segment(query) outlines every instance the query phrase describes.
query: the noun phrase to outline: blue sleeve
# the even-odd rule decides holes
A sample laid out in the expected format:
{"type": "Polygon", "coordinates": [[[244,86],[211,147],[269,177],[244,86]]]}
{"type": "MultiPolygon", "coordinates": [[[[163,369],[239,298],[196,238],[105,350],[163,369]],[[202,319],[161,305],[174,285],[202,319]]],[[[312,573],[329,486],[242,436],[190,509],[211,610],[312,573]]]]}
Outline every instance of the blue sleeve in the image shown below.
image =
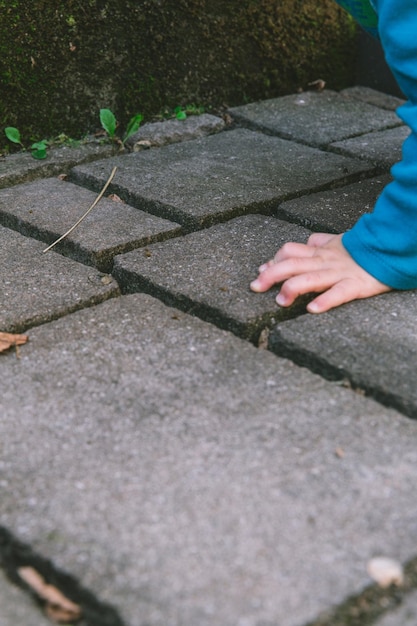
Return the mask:
{"type": "Polygon", "coordinates": [[[387,61],[407,99],[406,103],[397,110],[398,115],[411,128],[411,133],[404,143],[402,160],[392,168],[393,181],[383,191],[376,204],[372,213],[362,216],[352,229],[343,235],[343,245],[359,265],[384,284],[396,289],[410,289],[417,288],[417,4],[416,0],[376,0],[376,5],[379,21],[379,34],[387,61]]]}

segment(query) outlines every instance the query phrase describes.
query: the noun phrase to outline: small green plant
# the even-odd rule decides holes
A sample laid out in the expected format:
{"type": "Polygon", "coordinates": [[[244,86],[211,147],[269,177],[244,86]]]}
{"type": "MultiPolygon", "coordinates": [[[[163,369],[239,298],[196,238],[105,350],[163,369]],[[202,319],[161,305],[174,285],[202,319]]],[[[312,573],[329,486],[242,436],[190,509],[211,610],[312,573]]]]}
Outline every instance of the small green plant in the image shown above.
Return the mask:
{"type": "MultiPolygon", "coordinates": [[[[36,142],[31,145],[31,150],[32,156],[36,159],[45,159],[47,155],[47,151],[48,143],[46,140],[41,140],[43,141],[36,142]]],[[[19,145],[24,149],[26,149],[22,142],[20,133],[18,129],[14,127],[6,127],[4,130],[7,138],[12,142],[19,145]]]]}
{"type": "MultiPolygon", "coordinates": [[[[106,132],[110,139],[117,141],[116,133],[117,125],[116,117],[110,109],[100,109],[100,121],[103,128],[106,132]]],[[[127,126],[126,131],[121,142],[124,144],[127,139],[134,133],[137,131],[144,117],[140,114],[135,114],[130,120],[127,126]]]]}
{"type": "Polygon", "coordinates": [[[199,115],[204,113],[204,107],[195,105],[194,104],[190,104],[185,106],[179,106],[175,107],[174,112],[176,119],[180,120],[184,120],[190,115],[199,115]]]}
{"type": "Polygon", "coordinates": [[[100,121],[103,128],[111,139],[115,138],[115,133],[117,126],[116,118],[113,113],[110,109],[100,109],[100,121]]]}
{"type": "Polygon", "coordinates": [[[47,151],[48,143],[45,139],[41,141],[33,143],[31,147],[32,155],[35,159],[45,159],[47,155],[47,151]]]}
{"type": "Polygon", "coordinates": [[[6,127],[4,130],[5,133],[7,138],[10,141],[16,144],[18,144],[24,147],[21,141],[21,137],[20,133],[18,129],[13,127],[6,127]]]}

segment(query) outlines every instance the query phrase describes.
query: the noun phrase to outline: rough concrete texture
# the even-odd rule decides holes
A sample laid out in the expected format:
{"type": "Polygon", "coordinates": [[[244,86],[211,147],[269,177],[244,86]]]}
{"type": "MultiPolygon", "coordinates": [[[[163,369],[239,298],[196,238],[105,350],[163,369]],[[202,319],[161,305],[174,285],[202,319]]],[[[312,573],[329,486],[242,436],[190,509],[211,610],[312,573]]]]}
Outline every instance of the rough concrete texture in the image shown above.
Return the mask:
{"type": "Polygon", "coordinates": [[[251,340],[255,340],[265,325],[293,314],[301,308],[279,309],[275,302],[276,289],[261,295],[250,291],[249,284],[257,276],[260,259],[264,262],[270,259],[285,242],[291,240],[305,242],[310,233],[303,228],[269,217],[251,215],[235,219],[208,229],[163,243],[148,246],[145,251],[139,250],[116,257],[113,274],[124,292],[144,291],[157,295],[169,303],[194,312],[200,316],[251,340]]]}
{"type": "Polygon", "coordinates": [[[324,91],[320,93],[307,92],[245,105],[230,109],[229,113],[238,121],[275,134],[290,139],[311,145],[324,147],[333,142],[369,132],[398,126],[402,123],[395,113],[368,104],[357,99],[341,95],[331,91],[324,91]]]}
{"type": "Polygon", "coordinates": [[[361,215],[367,212],[371,212],[376,201],[382,190],[391,180],[390,174],[383,174],[379,177],[363,180],[339,189],[324,191],[309,195],[282,203],[276,211],[276,215],[283,219],[300,224],[312,230],[320,232],[341,233],[351,228],[361,215]]]}
{"type": "MultiPolygon", "coordinates": [[[[275,288],[265,295],[250,293],[249,284],[257,269],[285,240],[305,241],[311,228],[342,231],[371,206],[389,177],[387,164],[376,167],[367,158],[353,159],[303,144],[323,132],[336,143],[338,128],[373,136],[369,111],[379,130],[392,122],[388,109],[325,93],[311,95],[311,118],[297,113],[296,96],[284,99],[276,110],[290,111],[296,142],[245,129],[225,130],[215,135],[77,167],[72,176],[80,185],[48,179],[3,191],[1,215],[25,234],[0,226],[0,330],[27,330],[29,343],[0,356],[0,566],[12,575],[22,552],[27,562],[49,568],[50,581],[83,607],[81,626],[354,626],[391,618],[399,596],[412,610],[416,585],[408,564],[416,562],[417,434],[416,414],[415,367],[416,293],[396,293],[346,306],[322,316],[305,316],[303,301],[287,312],[274,303],[275,288]],[[28,237],[60,234],[95,196],[82,187],[101,189],[115,163],[119,165],[112,190],[137,208],[104,199],[67,244],[92,256],[122,246],[112,277],[54,251],[42,256],[45,244],[28,237]],[[407,564],[406,586],[379,593],[366,573],[369,558],[383,555],[407,564]],[[172,219],[177,215],[188,228],[211,227],[189,234],[149,213],[172,219]],[[116,277],[124,291],[146,290],[153,294],[122,295],[116,277]],[[143,245],[143,234],[164,240],[143,245]],[[351,103],[365,113],[352,118],[351,103]],[[265,349],[271,324],[270,351],[265,349]],[[177,303],[180,311],[160,302],[177,303]],[[130,244],[144,246],[125,252],[130,244]]],[[[399,146],[392,133],[381,132],[380,155],[399,146]]],[[[11,626],[33,626],[17,610],[11,626]]],[[[13,609],[14,587],[0,611],[13,609]]],[[[400,611],[401,626],[413,619],[400,611]]]]}
{"type": "Polygon", "coordinates": [[[382,552],[403,561],[415,548],[417,537],[414,506],[417,495],[417,423],[313,374],[191,316],[172,309],[145,295],[125,296],[32,330],[30,343],[22,348],[20,360],[10,354],[0,361],[0,374],[4,388],[0,429],[2,448],[2,522],[46,557],[84,582],[100,599],[114,604],[128,626],[200,624],[300,626],[370,584],[365,568],[369,558],[382,552]],[[30,431],[30,438],[15,435],[30,431]]]}
{"type": "Polygon", "coordinates": [[[305,316],[296,320],[283,323],[272,331],[270,338],[271,349],[278,354],[288,356],[292,354],[294,359],[328,376],[348,379],[355,385],[367,390],[382,401],[399,408],[410,416],[417,417],[417,390],[415,380],[415,365],[417,352],[417,323],[415,317],[415,309],[417,301],[417,291],[403,293],[397,292],[362,301],[351,303],[319,317],[305,316]]]}
{"type": "Polygon", "coordinates": [[[25,237],[11,230],[0,227],[0,265],[2,269],[0,281],[0,330],[11,332],[18,332],[33,325],[40,324],[85,306],[91,306],[108,298],[119,294],[118,284],[108,276],[104,276],[94,268],[87,267],[52,251],[44,254],[45,244],[25,237]]]}
{"type": "Polygon", "coordinates": [[[405,101],[395,96],[383,93],[369,87],[361,86],[354,86],[342,90],[340,94],[354,98],[383,109],[394,111],[405,102],[405,101]]]}
{"type": "MultiPolygon", "coordinates": [[[[64,253],[78,261],[97,266],[101,271],[110,271],[114,255],[172,236],[180,232],[179,225],[135,209],[118,200],[103,198],[97,206],[76,229],[55,247],[55,251],[64,253]]],[[[14,229],[26,235],[40,239],[48,244],[54,242],[79,220],[97,198],[96,194],[67,182],[51,178],[6,189],[0,191],[0,221],[3,225],[14,229]]]]}
{"type": "Polygon", "coordinates": [[[9,156],[6,158],[0,158],[0,188],[6,187],[20,183],[33,180],[44,177],[64,174],[77,164],[111,156],[115,151],[115,146],[107,142],[92,140],[87,143],[76,146],[63,146],[49,150],[45,160],[38,160],[32,157],[30,152],[23,152],[9,156]]]}
{"type": "Polygon", "coordinates": [[[417,593],[415,592],[404,600],[399,607],[390,614],[383,617],[383,618],[376,622],[375,626],[415,626],[417,623],[417,593]]]}
{"type": "Polygon", "coordinates": [[[210,114],[190,115],[184,120],[175,119],[164,121],[144,124],[138,131],[130,136],[125,143],[127,147],[136,152],[151,147],[160,146],[205,136],[219,132],[225,128],[225,123],[223,119],[210,114]]]}
{"type": "Polygon", "coordinates": [[[3,626],[51,626],[50,620],[43,616],[39,610],[39,607],[20,589],[9,581],[0,570],[0,624],[3,626]]]}
{"type": "Polygon", "coordinates": [[[339,153],[356,158],[362,158],[381,166],[389,168],[401,159],[402,153],[402,145],[404,141],[410,133],[409,129],[403,125],[397,128],[374,132],[357,137],[338,142],[333,143],[330,147],[339,153]]]}
{"type": "Polygon", "coordinates": [[[245,129],[238,129],[204,138],[76,167],[71,174],[71,180],[96,190],[102,187],[114,166],[119,167],[111,189],[130,204],[192,228],[198,228],[245,213],[270,211],[279,202],[289,197],[303,194],[331,184],[341,183],[353,176],[357,177],[373,170],[371,164],[325,152],[245,129]]]}

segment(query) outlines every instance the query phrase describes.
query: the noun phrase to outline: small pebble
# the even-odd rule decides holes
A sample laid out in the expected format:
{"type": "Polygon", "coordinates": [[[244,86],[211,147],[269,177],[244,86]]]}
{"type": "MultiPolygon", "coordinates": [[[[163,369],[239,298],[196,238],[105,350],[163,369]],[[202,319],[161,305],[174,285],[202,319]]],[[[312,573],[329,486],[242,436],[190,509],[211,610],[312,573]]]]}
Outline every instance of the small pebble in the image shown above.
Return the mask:
{"type": "Polygon", "coordinates": [[[370,560],[367,565],[367,571],[370,577],[382,588],[386,588],[392,585],[401,586],[404,581],[404,574],[402,565],[396,560],[385,557],[377,557],[370,560]]]}

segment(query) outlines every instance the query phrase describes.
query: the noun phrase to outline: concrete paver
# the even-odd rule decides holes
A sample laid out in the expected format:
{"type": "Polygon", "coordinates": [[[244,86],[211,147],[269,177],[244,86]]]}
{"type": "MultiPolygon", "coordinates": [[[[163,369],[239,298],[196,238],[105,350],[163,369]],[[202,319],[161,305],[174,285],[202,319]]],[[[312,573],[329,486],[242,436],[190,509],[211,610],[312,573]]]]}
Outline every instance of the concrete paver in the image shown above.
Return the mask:
{"type": "Polygon", "coordinates": [[[156,146],[160,146],[172,143],[181,142],[219,132],[225,128],[225,123],[223,119],[210,114],[190,115],[184,120],[174,119],[160,122],[148,123],[140,127],[138,131],[130,136],[125,143],[131,150],[136,151],[156,146]]]}
{"type": "Polygon", "coordinates": [[[63,174],[76,165],[80,163],[108,157],[114,154],[115,149],[113,145],[109,143],[104,143],[96,140],[77,146],[64,146],[50,150],[45,160],[38,160],[33,158],[30,152],[14,154],[3,159],[0,158],[0,188],[45,177],[63,174]]]}
{"type": "Polygon", "coordinates": [[[362,101],[380,108],[394,111],[406,101],[404,100],[392,95],[383,93],[369,87],[358,85],[360,86],[354,86],[343,89],[340,93],[343,95],[355,98],[362,101]]]}
{"type": "Polygon", "coordinates": [[[12,353],[0,361],[0,374],[4,388],[0,437],[2,448],[2,520],[24,541],[84,582],[98,597],[115,605],[127,626],[196,624],[301,626],[368,585],[366,560],[382,552],[403,561],[416,546],[415,510],[410,505],[417,497],[417,423],[313,374],[191,316],[169,308],[147,295],[119,297],[32,330],[30,340],[17,360],[12,353]],[[31,439],[16,435],[28,431],[31,439]]]}
{"type": "Polygon", "coordinates": [[[377,177],[364,180],[344,187],[340,189],[322,191],[285,202],[280,205],[275,213],[280,218],[303,225],[311,230],[339,234],[351,228],[364,213],[371,212],[376,201],[382,190],[391,181],[391,177],[388,173],[377,177]]]}
{"type": "Polygon", "coordinates": [[[148,246],[145,251],[140,250],[116,257],[113,274],[123,290],[130,293],[144,290],[149,293],[156,294],[166,302],[194,312],[205,319],[254,341],[265,325],[294,314],[294,310],[278,308],[275,301],[276,289],[262,295],[253,293],[249,288],[250,282],[256,277],[260,259],[266,261],[273,256],[279,247],[289,240],[305,242],[310,234],[306,229],[270,217],[250,215],[242,217],[165,243],[148,246]]]}
{"type": "Polygon", "coordinates": [[[284,137],[311,145],[323,147],[340,140],[378,130],[399,126],[401,122],[394,112],[379,108],[356,99],[345,96],[327,90],[320,93],[312,92],[305,92],[255,103],[251,103],[230,109],[230,113],[236,120],[284,137]]]}
{"type": "Polygon", "coordinates": [[[329,146],[333,149],[342,154],[356,158],[363,158],[376,164],[389,168],[401,159],[402,149],[402,145],[404,141],[410,133],[407,127],[402,126],[395,128],[371,133],[333,143],[329,146]]]}
{"type": "MultiPolygon", "coordinates": [[[[145,213],[123,203],[104,198],[93,212],[89,214],[80,226],[55,247],[55,251],[64,253],[78,261],[96,266],[102,271],[108,272],[111,268],[114,255],[178,234],[181,230],[179,225],[145,213]]],[[[0,220],[3,225],[17,230],[26,235],[40,239],[49,245],[65,233],[89,208],[96,198],[96,194],[73,184],[54,178],[39,181],[0,190],[0,220]]]]}
{"type": "Polygon", "coordinates": [[[244,129],[237,129],[204,138],[79,166],[72,170],[71,177],[73,181],[96,190],[101,188],[107,179],[113,166],[117,165],[118,170],[111,188],[131,205],[180,223],[192,229],[199,228],[249,212],[270,212],[274,206],[282,200],[348,180],[354,176],[358,177],[373,169],[371,164],[306,147],[274,137],[244,129]]]}
{"type": "MultiPolygon", "coordinates": [[[[256,295],[248,289],[260,263],[270,258],[286,240],[305,241],[311,229],[341,232],[369,209],[390,177],[388,171],[406,130],[393,112],[398,103],[380,93],[357,87],[344,94],[307,92],[239,108],[235,118],[258,129],[228,128],[204,137],[79,165],[70,173],[71,183],[49,178],[9,188],[22,178],[1,179],[7,188],[0,192],[0,260],[3,270],[0,290],[0,330],[27,330],[31,341],[0,357],[0,531],[25,542],[25,559],[35,559],[84,607],[82,626],[341,626],[346,615],[373,614],[366,591],[373,584],[366,571],[367,560],[383,555],[404,563],[416,558],[417,423],[404,415],[416,417],[414,293],[394,293],[342,307],[321,316],[305,315],[305,300],[286,311],[274,304],[276,289],[256,295]],[[92,202],[116,163],[118,167],[112,190],[129,203],[124,204],[106,198],[58,250],[42,255],[46,243],[61,235],[92,202]],[[272,325],[268,350],[256,348],[260,331],[272,325]],[[356,159],[334,152],[354,148],[356,159]],[[369,152],[361,143],[377,138],[369,152]]],[[[388,589],[376,604],[387,611],[377,626],[413,623],[415,599],[412,579],[402,591],[404,606],[392,610],[398,591],[388,589]]],[[[32,626],[32,604],[15,605],[15,597],[22,593],[8,584],[0,588],[0,620],[12,616],[12,626],[32,626]]],[[[0,541],[0,562],[5,569],[18,543],[0,541]]],[[[51,176],[50,170],[31,171],[33,159],[18,176],[51,176]]],[[[260,347],[265,348],[268,333],[261,333],[260,347]]]]}
{"type": "Polygon", "coordinates": [[[308,316],[283,323],[272,331],[270,338],[272,350],[281,355],[292,356],[315,370],[334,377],[346,378],[362,388],[371,391],[373,395],[399,408],[412,417],[417,417],[417,395],[414,366],[417,355],[417,325],[415,317],[415,309],[417,301],[417,291],[401,293],[397,292],[364,301],[354,302],[326,314],[320,315],[318,319],[308,316]]]}
{"type": "Polygon", "coordinates": [[[80,308],[92,305],[119,294],[118,284],[109,277],[105,277],[95,269],[66,258],[52,251],[45,254],[41,253],[46,246],[38,241],[23,236],[9,229],[0,227],[0,263],[2,270],[0,281],[0,330],[11,332],[18,332],[33,325],[40,324],[80,308]]]}

